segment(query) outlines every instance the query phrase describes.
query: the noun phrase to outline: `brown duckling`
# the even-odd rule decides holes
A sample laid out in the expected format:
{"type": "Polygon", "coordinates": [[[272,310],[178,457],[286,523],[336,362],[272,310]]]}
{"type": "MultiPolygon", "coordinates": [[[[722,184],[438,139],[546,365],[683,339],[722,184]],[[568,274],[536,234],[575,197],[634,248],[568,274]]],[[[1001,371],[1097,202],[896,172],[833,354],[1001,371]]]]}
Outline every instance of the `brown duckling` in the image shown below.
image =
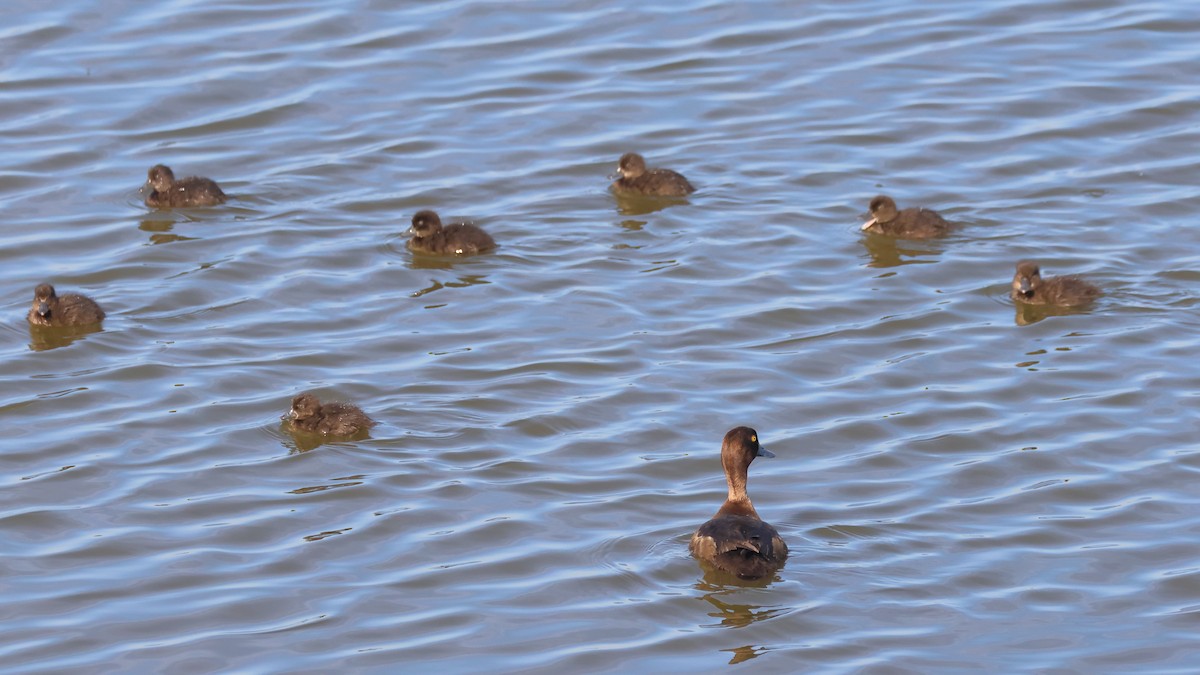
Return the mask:
{"type": "Polygon", "coordinates": [[[620,159],[618,165],[619,178],[612,184],[613,189],[620,193],[677,197],[686,196],[696,190],[683,175],[669,169],[647,169],[644,158],[639,154],[630,152],[623,155],[620,159]]]}
{"type": "Polygon", "coordinates": [[[74,326],[100,323],[105,317],[105,313],[97,303],[89,297],[79,294],[70,293],[59,296],[52,285],[43,282],[36,287],[32,306],[27,316],[29,323],[44,326],[74,326]]]}
{"type": "Polygon", "coordinates": [[[1043,279],[1040,274],[1040,268],[1035,262],[1026,260],[1018,263],[1012,283],[1011,297],[1018,302],[1037,305],[1053,305],[1065,307],[1085,305],[1093,301],[1103,293],[1098,287],[1076,276],[1060,276],[1043,279]]]}
{"type": "Polygon", "coordinates": [[[918,239],[939,237],[948,234],[950,224],[939,214],[932,210],[919,207],[912,207],[902,210],[898,209],[893,199],[885,195],[878,195],[871,200],[869,210],[872,218],[861,226],[861,230],[897,237],[918,239]]]}
{"type": "Polygon", "coordinates": [[[215,182],[207,178],[193,176],[176,180],[171,169],[165,165],[159,164],[149,169],[147,185],[151,191],[144,202],[149,206],[158,208],[210,206],[226,202],[226,196],[215,182]]]}
{"type": "Polygon", "coordinates": [[[754,508],[746,491],[749,464],[757,457],[775,457],[760,444],[756,430],[741,425],[726,433],[722,445],[721,458],[728,486],[728,497],[714,517],[699,527],[691,539],[689,550],[695,557],[719,569],[745,579],[757,579],[773,574],[786,560],[789,550],[773,526],[762,521],[754,508]]]}
{"type": "Polygon", "coordinates": [[[443,226],[437,213],[431,210],[422,210],[413,215],[411,226],[407,233],[413,236],[408,243],[408,247],[411,251],[439,255],[470,255],[494,249],[496,245],[492,237],[479,227],[466,223],[456,223],[443,226]]]}
{"type": "Polygon", "coordinates": [[[285,418],[295,430],[335,437],[354,437],[367,432],[375,423],[356,406],[348,403],[335,402],[322,404],[316,396],[308,391],[294,396],[291,409],[285,418]]]}

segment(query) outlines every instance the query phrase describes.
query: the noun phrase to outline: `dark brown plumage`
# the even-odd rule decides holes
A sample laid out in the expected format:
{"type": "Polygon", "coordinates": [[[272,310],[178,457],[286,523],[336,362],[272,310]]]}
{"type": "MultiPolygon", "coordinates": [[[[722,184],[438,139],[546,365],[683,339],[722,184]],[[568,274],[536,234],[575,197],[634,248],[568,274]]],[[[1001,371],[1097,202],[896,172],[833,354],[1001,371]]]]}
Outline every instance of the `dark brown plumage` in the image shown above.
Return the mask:
{"type": "Polygon", "coordinates": [[[145,201],[148,206],[159,208],[207,206],[220,204],[226,202],[226,196],[217,184],[208,178],[198,177],[187,177],[176,181],[172,171],[169,167],[159,164],[151,168],[148,172],[147,187],[151,190],[145,201]]]}
{"type": "Polygon", "coordinates": [[[411,226],[407,233],[413,236],[408,243],[408,249],[418,252],[440,255],[471,255],[497,248],[494,239],[480,228],[472,224],[458,223],[443,226],[437,213],[430,210],[421,210],[413,216],[411,226]]]}
{"type": "Polygon", "coordinates": [[[620,177],[612,185],[615,192],[659,196],[686,196],[696,190],[683,175],[669,169],[647,169],[644,158],[636,153],[626,153],[619,159],[618,170],[620,177]]]}
{"type": "Polygon", "coordinates": [[[728,431],[723,440],[721,458],[728,486],[728,497],[714,517],[699,527],[692,537],[689,547],[691,554],[719,569],[745,579],[757,579],[773,574],[786,560],[788,548],[773,527],[760,519],[746,492],[749,465],[758,456],[771,457],[775,456],[759,444],[757,432],[751,428],[741,426],[728,431]]]}
{"type": "Polygon", "coordinates": [[[291,410],[285,418],[295,430],[312,433],[318,433],[325,436],[349,438],[364,434],[376,423],[353,404],[336,402],[322,404],[315,395],[305,392],[293,397],[291,410]]]}
{"type": "Polygon", "coordinates": [[[949,232],[949,223],[937,212],[916,206],[899,211],[893,199],[885,195],[879,195],[872,199],[869,206],[871,219],[862,225],[861,229],[875,233],[904,238],[930,238],[943,236],[949,232]]]}
{"type": "Polygon", "coordinates": [[[59,296],[52,285],[43,282],[36,287],[32,306],[27,316],[29,323],[44,326],[74,326],[100,323],[105,317],[105,313],[95,301],[83,295],[70,293],[59,296]]]}
{"type": "Polygon", "coordinates": [[[1027,260],[1018,262],[1012,284],[1011,297],[1018,302],[1039,305],[1052,305],[1066,307],[1085,305],[1093,301],[1102,294],[1101,290],[1092,284],[1076,276],[1060,276],[1043,279],[1040,274],[1040,268],[1036,263],[1027,260]]]}

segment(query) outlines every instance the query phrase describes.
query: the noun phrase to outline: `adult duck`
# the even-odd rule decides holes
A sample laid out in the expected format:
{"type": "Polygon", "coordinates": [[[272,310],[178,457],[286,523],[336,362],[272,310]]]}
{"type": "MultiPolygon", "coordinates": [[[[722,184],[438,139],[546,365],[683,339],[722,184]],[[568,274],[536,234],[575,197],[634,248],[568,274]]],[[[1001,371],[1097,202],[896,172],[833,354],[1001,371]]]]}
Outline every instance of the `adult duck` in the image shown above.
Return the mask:
{"type": "Polygon", "coordinates": [[[731,573],[743,579],[759,579],[773,574],[786,560],[788,549],[775,528],[760,518],[747,494],[748,467],[756,457],[775,457],[759,443],[757,431],[741,425],[726,433],[722,445],[721,458],[728,486],[728,497],[712,519],[701,525],[693,535],[688,549],[693,556],[720,570],[731,573]]]}

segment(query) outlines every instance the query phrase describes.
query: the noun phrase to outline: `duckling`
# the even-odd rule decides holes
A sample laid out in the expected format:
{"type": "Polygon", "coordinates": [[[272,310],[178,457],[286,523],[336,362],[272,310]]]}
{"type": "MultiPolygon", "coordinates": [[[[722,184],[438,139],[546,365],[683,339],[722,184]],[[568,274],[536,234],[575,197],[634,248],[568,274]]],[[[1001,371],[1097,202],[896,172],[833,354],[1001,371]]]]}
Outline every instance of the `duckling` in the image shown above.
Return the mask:
{"type": "Polygon", "coordinates": [[[873,198],[868,207],[872,218],[861,226],[861,230],[897,237],[916,239],[940,237],[948,233],[950,225],[941,215],[932,210],[919,207],[914,207],[898,210],[896,204],[892,198],[885,195],[880,195],[873,198]]]}
{"type": "Polygon", "coordinates": [[[431,210],[422,210],[413,215],[411,226],[407,233],[412,236],[407,245],[411,251],[439,255],[471,255],[496,248],[496,244],[492,237],[479,227],[466,223],[455,223],[443,227],[438,214],[431,210]]]}
{"type": "Polygon", "coordinates": [[[145,201],[148,206],[159,208],[205,206],[217,205],[225,202],[227,197],[216,183],[208,178],[198,177],[187,177],[177,181],[171,169],[165,165],[159,164],[149,169],[147,185],[151,190],[145,201]]]}
{"type": "Polygon", "coordinates": [[[1018,262],[1012,284],[1011,297],[1018,302],[1037,305],[1053,305],[1067,307],[1084,305],[1093,301],[1103,293],[1098,287],[1076,276],[1061,276],[1042,279],[1039,266],[1033,261],[1026,260],[1018,262]]]}
{"type": "Polygon", "coordinates": [[[293,397],[291,410],[284,418],[294,430],[336,437],[353,437],[367,432],[375,423],[356,406],[348,403],[335,402],[322,404],[316,396],[309,392],[304,392],[293,397]]]}
{"type": "Polygon", "coordinates": [[[85,295],[70,293],[58,296],[53,286],[48,283],[42,283],[36,287],[32,306],[27,316],[29,323],[44,326],[70,326],[94,324],[101,322],[105,317],[105,313],[95,301],[85,295]]]}
{"type": "Polygon", "coordinates": [[[659,196],[686,196],[696,190],[685,177],[670,169],[653,169],[647,170],[644,158],[639,153],[625,153],[619,160],[618,169],[619,177],[612,185],[613,189],[619,193],[637,194],[659,196]]]}
{"type": "Polygon", "coordinates": [[[752,428],[740,426],[728,431],[722,442],[721,458],[728,486],[728,497],[714,517],[699,527],[691,539],[689,550],[693,556],[719,569],[745,579],[756,579],[772,575],[786,560],[788,549],[774,527],[762,521],[754,508],[746,491],[749,464],[757,457],[775,457],[772,453],[760,445],[757,432],[752,428]]]}

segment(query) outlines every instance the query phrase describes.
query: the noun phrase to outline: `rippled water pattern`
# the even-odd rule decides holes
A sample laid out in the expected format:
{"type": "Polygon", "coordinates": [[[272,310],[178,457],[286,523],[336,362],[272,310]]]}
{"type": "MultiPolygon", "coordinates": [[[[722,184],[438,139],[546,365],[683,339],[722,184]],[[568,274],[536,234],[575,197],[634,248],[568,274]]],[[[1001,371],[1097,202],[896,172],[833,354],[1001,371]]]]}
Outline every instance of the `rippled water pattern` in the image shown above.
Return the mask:
{"type": "Polygon", "coordinates": [[[383,672],[431,666],[450,672],[707,672],[750,661],[770,672],[1193,672],[1200,661],[1200,454],[1197,449],[1200,132],[1200,17],[1187,2],[1058,2],[597,3],[175,2],[118,2],[11,3],[0,11],[0,360],[0,532],[4,538],[0,662],[8,672],[383,672]],[[741,584],[707,575],[685,550],[689,534],[721,504],[720,437],[737,424],[754,425],[776,457],[751,467],[750,496],[792,547],[790,563],[767,583],[741,584]],[[306,389],[358,403],[381,423],[363,442],[298,444],[279,424],[293,394],[306,389]],[[1035,257],[1047,273],[1082,273],[1107,291],[1091,310],[1047,316],[1017,312],[1007,295],[1015,261],[1035,257]],[[409,217],[422,207],[481,224],[502,244],[496,253],[460,260],[414,257],[404,246],[409,217]],[[940,210],[960,226],[947,240],[919,243],[860,234],[868,200],[877,193],[940,210]],[[110,314],[99,333],[37,335],[24,321],[35,283],[93,295],[110,314]],[[616,201],[605,178],[629,149],[686,174],[700,190],[683,202],[616,201]],[[234,199],[218,208],[149,211],[136,190],[156,162],[217,179],[234,199]]]}

